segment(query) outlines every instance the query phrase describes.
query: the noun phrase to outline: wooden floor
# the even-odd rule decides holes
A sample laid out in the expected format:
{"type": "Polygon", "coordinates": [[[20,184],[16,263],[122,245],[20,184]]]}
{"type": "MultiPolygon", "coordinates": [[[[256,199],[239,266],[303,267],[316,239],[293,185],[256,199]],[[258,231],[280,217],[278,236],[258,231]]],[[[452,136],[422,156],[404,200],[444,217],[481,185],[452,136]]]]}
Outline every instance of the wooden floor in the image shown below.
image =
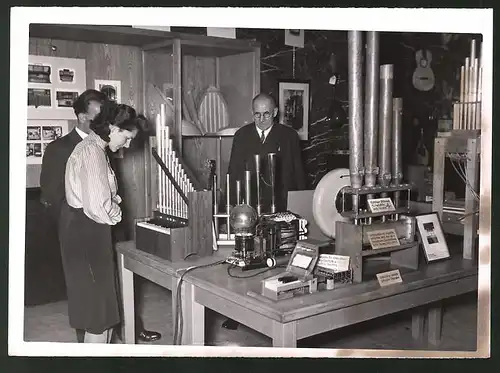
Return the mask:
{"type": "MultiPolygon", "coordinates": [[[[436,350],[436,348],[411,339],[411,315],[404,312],[304,339],[299,341],[298,347],[338,348],[357,349],[417,349],[436,350]]],[[[453,299],[446,302],[443,324],[443,339],[439,350],[456,351],[475,351],[476,345],[477,294],[473,293],[453,299]]],[[[68,326],[67,303],[62,301],[49,304],[25,308],[25,341],[76,342],[75,332],[68,326]]],[[[154,344],[171,345],[173,336],[170,291],[148,282],[144,287],[144,295],[145,299],[143,317],[147,329],[162,332],[163,338],[154,344]]],[[[226,318],[207,309],[206,320],[206,344],[217,346],[233,345],[242,346],[271,347],[271,339],[242,325],[236,330],[230,330],[220,327],[226,318]]]]}

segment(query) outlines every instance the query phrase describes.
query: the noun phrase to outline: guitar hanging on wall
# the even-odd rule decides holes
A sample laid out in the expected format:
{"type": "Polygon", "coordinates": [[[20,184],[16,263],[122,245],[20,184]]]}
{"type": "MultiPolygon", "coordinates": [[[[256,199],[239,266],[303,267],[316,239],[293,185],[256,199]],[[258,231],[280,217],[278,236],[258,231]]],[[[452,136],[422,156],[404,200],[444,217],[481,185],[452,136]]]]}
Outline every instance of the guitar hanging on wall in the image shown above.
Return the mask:
{"type": "Polygon", "coordinates": [[[417,66],[414,72],[412,77],[413,85],[417,90],[426,92],[432,90],[435,84],[435,76],[430,66],[432,59],[432,53],[428,50],[418,50],[415,55],[415,58],[417,66]]]}

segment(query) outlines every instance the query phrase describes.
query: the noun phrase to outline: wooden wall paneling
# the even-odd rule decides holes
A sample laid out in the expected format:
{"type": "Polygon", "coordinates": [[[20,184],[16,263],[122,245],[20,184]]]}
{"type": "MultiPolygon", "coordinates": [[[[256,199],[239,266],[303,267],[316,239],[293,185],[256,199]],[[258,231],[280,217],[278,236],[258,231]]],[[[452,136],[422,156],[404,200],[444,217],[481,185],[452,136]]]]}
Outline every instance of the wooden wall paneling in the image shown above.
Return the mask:
{"type": "MultiPolygon", "coordinates": [[[[216,86],[216,76],[215,69],[216,61],[215,57],[202,57],[187,55],[183,55],[182,78],[182,87],[184,91],[184,96],[191,96],[195,102],[194,105],[197,111],[200,99],[207,88],[212,85],[216,86]]],[[[198,179],[203,185],[207,184],[209,173],[206,163],[206,159],[216,159],[216,155],[217,147],[215,138],[203,138],[185,137],[183,140],[183,159],[196,175],[198,179]]]]}
{"type": "Polygon", "coordinates": [[[230,125],[232,127],[240,127],[247,123],[253,122],[251,107],[251,102],[254,96],[255,84],[254,52],[240,54],[227,56],[219,58],[219,76],[220,90],[228,105],[230,125]]]}
{"type": "Polygon", "coordinates": [[[180,39],[175,39],[173,46],[173,80],[174,90],[173,94],[174,98],[175,132],[174,130],[175,139],[174,143],[175,143],[178,154],[183,155],[182,146],[182,78],[182,56],[181,43],[180,39]]]}
{"type": "MultiPolygon", "coordinates": [[[[160,105],[166,103],[165,99],[160,95],[159,91],[164,92],[164,84],[173,84],[173,60],[171,47],[154,51],[143,51],[144,55],[144,63],[143,74],[145,78],[143,84],[145,91],[144,99],[145,103],[145,115],[154,127],[156,124],[156,117],[160,112],[160,105]]],[[[157,201],[158,165],[152,156],[151,151],[151,147],[156,147],[156,136],[149,137],[149,143],[145,149],[145,170],[149,184],[149,189],[146,187],[147,211],[147,215],[151,216],[153,210],[157,210],[157,201]]],[[[174,117],[167,121],[173,127],[174,117]]]]}

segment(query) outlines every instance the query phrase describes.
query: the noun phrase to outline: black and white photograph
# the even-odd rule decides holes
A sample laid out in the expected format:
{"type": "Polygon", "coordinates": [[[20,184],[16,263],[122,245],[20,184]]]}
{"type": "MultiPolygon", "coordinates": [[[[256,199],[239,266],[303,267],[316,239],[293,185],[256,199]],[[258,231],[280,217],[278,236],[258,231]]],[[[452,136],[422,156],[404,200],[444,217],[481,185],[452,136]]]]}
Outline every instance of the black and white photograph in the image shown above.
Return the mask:
{"type": "Polygon", "coordinates": [[[11,34],[19,36],[10,53],[20,62],[10,66],[12,117],[10,124],[9,162],[11,207],[9,240],[9,354],[15,356],[119,357],[406,358],[490,358],[490,310],[493,17],[492,9],[234,8],[16,8],[11,11],[11,34]],[[51,84],[41,82],[48,71],[40,68],[26,80],[26,65],[51,66],[51,84]],[[395,208],[370,210],[373,201],[385,201],[395,208]],[[210,33],[212,27],[232,27],[230,35],[210,33]],[[398,281],[378,282],[378,277],[392,272],[398,281]],[[371,246],[369,236],[392,243],[371,246]],[[287,34],[301,41],[290,43],[287,34]]]}
{"type": "Polygon", "coordinates": [[[26,156],[29,157],[39,158],[42,157],[42,147],[41,143],[27,143],[26,150],[26,156]]]}
{"type": "Polygon", "coordinates": [[[51,94],[51,89],[44,89],[28,88],[28,106],[32,106],[36,108],[43,107],[52,107],[51,94]]]}
{"type": "Polygon", "coordinates": [[[27,129],[27,134],[26,139],[29,141],[37,140],[41,140],[41,128],[37,126],[28,126],[27,129]]]}
{"type": "Polygon", "coordinates": [[[450,258],[450,253],[443,230],[442,224],[437,213],[432,213],[428,214],[424,214],[416,216],[417,225],[418,231],[421,237],[425,258],[430,262],[438,260],[450,258]]]}
{"type": "Polygon", "coordinates": [[[54,140],[58,138],[62,137],[62,127],[60,126],[44,126],[42,129],[42,139],[45,141],[49,140],[50,141],[54,140]]]}
{"type": "Polygon", "coordinates": [[[104,93],[109,100],[114,101],[121,104],[121,81],[113,80],[95,80],[95,89],[96,89],[104,93]]]}
{"type": "Polygon", "coordinates": [[[46,83],[51,84],[51,66],[39,64],[28,64],[28,82],[33,83],[46,83]]]}
{"type": "Polygon", "coordinates": [[[58,76],[59,74],[59,82],[66,83],[73,83],[74,81],[75,72],[73,69],[63,68],[64,69],[59,69],[58,76]]]}
{"type": "Polygon", "coordinates": [[[66,108],[70,108],[72,107],[74,102],[78,96],[78,92],[68,91],[57,91],[56,94],[57,106],[60,107],[66,108]]]}
{"type": "Polygon", "coordinates": [[[305,82],[279,81],[279,99],[280,105],[279,109],[280,115],[280,123],[291,127],[297,131],[300,139],[305,141],[308,140],[309,118],[309,105],[310,101],[309,90],[309,83],[305,82]]]}

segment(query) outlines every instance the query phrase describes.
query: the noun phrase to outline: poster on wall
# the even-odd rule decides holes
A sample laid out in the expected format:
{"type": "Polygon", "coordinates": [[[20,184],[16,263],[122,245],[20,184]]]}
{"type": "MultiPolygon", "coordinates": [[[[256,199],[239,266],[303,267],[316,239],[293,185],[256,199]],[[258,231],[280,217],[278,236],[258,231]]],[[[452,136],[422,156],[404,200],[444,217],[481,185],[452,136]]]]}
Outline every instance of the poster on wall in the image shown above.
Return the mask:
{"type": "Polygon", "coordinates": [[[28,104],[28,120],[45,119],[56,120],[63,119],[65,120],[74,119],[74,112],[72,106],[74,100],[81,93],[86,90],[85,59],[63,58],[48,56],[43,56],[29,55],[28,66],[28,89],[27,96],[28,104]]]}
{"type": "Polygon", "coordinates": [[[309,105],[310,101],[309,90],[309,82],[291,81],[281,81],[279,84],[279,113],[280,123],[291,127],[297,131],[300,139],[304,141],[308,140],[309,114],[309,105]]]}
{"type": "Polygon", "coordinates": [[[60,138],[68,133],[68,121],[64,120],[28,120],[26,135],[26,152],[27,164],[41,164],[46,147],[51,142],[60,138]]]}
{"type": "Polygon", "coordinates": [[[301,48],[305,47],[304,46],[304,30],[294,29],[286,29],[285,32],[285,45],[301,48]]]}
{"type": "Polygon", "coordinates": [[[104,93],[108,99],[117,103],[121,103],[121,81],[115,80],[95,80],[95,89],[104,93]]]}

